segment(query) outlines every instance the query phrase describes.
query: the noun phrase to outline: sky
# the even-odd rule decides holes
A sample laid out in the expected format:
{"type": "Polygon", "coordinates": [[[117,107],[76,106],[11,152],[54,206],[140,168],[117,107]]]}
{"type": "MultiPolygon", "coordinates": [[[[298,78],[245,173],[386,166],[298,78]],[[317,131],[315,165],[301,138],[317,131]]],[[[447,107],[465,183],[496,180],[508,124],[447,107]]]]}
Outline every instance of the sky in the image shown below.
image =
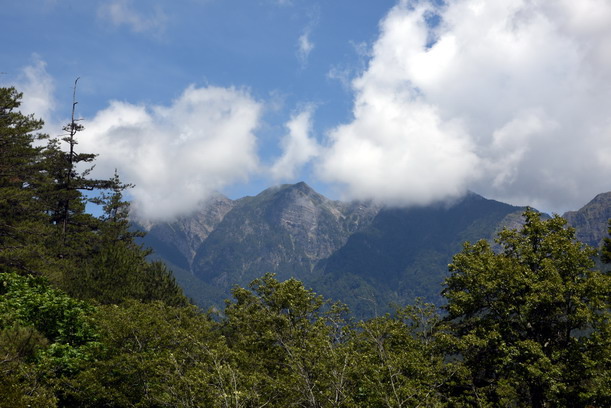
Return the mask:
{"type": "Polygon", "coordinates": [[[44,131],[55,138],[70,117],[74,82],[78,77],[76,114],[86,129],[77,135],[79,152],[98,153],[93,177],[110,177],[117,169],[123,181],[136,185],[129,193],[135,217],[151,220],[167,220],[196,211],[216,191],[233,198],[256,194],[269,186],[304,181],[329,198],[347,200],[372,200],[385,205],[404,207],[455,199],[469,190],[493,199],[559,213],[580,208],[599,193],[611,190],[611,0],[31,0],[2,4],[0,18],[6,36],[0,51],[0,86],[15,86],[24,93],[21,110],[46,120],[44,131]]]}

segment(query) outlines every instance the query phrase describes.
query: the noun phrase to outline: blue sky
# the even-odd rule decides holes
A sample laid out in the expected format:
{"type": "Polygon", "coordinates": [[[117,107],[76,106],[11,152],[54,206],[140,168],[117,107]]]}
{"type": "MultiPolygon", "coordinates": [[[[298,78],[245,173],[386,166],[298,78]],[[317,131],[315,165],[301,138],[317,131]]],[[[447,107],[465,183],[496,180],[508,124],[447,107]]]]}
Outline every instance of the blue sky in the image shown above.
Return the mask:
{"type": "Polygon", "coordinates": [[[303,180],[331,198],[375,200],[392,206],[420,205],[453,198],[470,189],[491,198],[557,212],[578,208],[598,193],[611,190],[611,48],[611,4],[604,0],[493,0],[408,1],[366,0],[34,0],[4,4],[0,12],[0,22],[8,36],[0,51],[1,84],[17,86],[25,93],[23,109],[46,119],[46,132],[56,136],[69,114],[74,79],[79,76],[78,113],[86,127],[78,147],[98,154],[97,176],[109,175],[116,167],[125,180],[137,184],[132,193],[135,211],[142,217],[153,219],[189,213],[216,190],[235,198],[254,194],[271,185],[303,180]]]}

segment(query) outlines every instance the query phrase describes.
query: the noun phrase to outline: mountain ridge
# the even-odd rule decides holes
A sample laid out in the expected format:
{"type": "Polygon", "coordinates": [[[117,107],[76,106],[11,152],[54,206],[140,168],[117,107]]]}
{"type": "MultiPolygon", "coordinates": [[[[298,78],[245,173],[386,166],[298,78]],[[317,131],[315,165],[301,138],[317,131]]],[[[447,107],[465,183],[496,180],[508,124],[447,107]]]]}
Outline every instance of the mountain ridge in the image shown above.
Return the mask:
{"type": "MultiPolygon", "coordinates": [[[[441,299],[439,295],[452,255],[459,251],[464,241],[491,240],[502,227],[517,228],[522,223],[521,214],[526,207],[519,207],[488,199],[472,192],[453,202],[404,209],[384,207],[372,203],[335,201],[322,195],[303,182],[271,187],[256,195],[233,200],[221,195],[214,196],[195,214],[170,223],[157,223],[150,228],[144,242],[155,250],[156,257],[168,263],[188,295],[203,308],[221,304],[234,284],[245,286],[252,280],[268,272],[276,273],[280,279],[295,277],[326,297],[347,303],[356,314],[362,316],[387,310],[389,303],[405,304],[417,297],[438,303],[441,299]]],[[[611,192],[601,194],[579,210],[565,214],[580,239],[599,242],[606,233],[606,216],[611,217],[611,192]]]]}
{"type": "Polygon", "coordinates": [[[611,192],[600,193],[578,210],[573,211],[569,211],[563,214],[568,223],[576,229],[576,238],[580,241],[594,247],[599,247],[604,237],[607,237],[607,223],[611,216],[611,192]]]}

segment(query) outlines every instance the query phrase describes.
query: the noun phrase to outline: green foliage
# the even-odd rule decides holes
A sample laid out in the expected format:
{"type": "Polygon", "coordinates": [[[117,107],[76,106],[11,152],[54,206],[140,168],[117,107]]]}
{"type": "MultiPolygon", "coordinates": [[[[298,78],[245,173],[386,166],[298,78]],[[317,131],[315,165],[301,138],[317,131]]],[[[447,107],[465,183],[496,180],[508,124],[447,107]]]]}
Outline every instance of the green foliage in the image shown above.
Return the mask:
{"type": "Polygon", "coordinates": [[[517,404],[526,406],[607,405],[611,396],[607,377],[609,366],[608,340],[602,341],[601,335],[609,331],[609,305],[610,281],[608,276],[592,269],[595,250],[574,241],[574,229],[566,228],[566,221],[558,216],[543,222],[538,213],[528,209],[524,214],[526,223],[521,231],[505,230],[499,234],[500,253],[495,253],[485,241],[465,245],[463,251],[455,256],[450,267],[452,274],[446,281],[446,291],[448,319],[452,322],[451,333],[457,340],[456,352],[460,353],[470,373],[460,396],[473,404],[475,400],[495,405],[517,404]]]}
{"type": "Polygon", "coordinates": [[[601,254],[601,258],[604,263],[609,264],[611,263],[611,218],[608,223],[609,227],[608,226],[609,237],[605,237],[603,243],[602,251],[601,254]]]}
{"type": "Polygon", "coordinates": [[[47,136],[33,133],[42,127],[43,122],[16,112],[22,95],[13,88],[0,88],[0,257],[0,264],[7,270],[43,275],[73,296],[84,299],[94,299],[101,303],[115,303],[130,298],[145,300],[163,300],[175,305],[185,305],[189,303],[163,264],[147,262],[146,257],[150,253],[135,243],[134,238],[140,235],[131,231],[128,216],[129,204],[122,199],[122,192],[131,186],[122,183],[117,175],[108,180],[88,179],[88,171],[76,172],[77,164],[92,163],[95,154],[77,152],[75,134],[83,128],[73,120],[67,130],[71,134],[61,140],[50,140],[45,147],[33,147],[35,139],[47,140],[47,136]],[[100,219],[85,212],[85,206],[88,201],[103,207],[105,212],[100,219]],[[82,191],[96,190],[91,198],[84,197],[82,191]],[[61,141],[68,143],[69,151],[62,151],[61,141]]]}
{"type": "Polygon", "coordinates": [[[20,276],[13,273],[0,273],[0,319],[3,327],[29,327],[34,328],[33,337],[37,337],[36,333],[42,335],[49,344],[39,356],[62,359],[71,355],[77,355],[75,349],[83,346],[87,346],[96,340],[96,333],[89,323],[87,317],[94,310],[92,306],[84,302],[76,300],[48,286],[43,279],[31,276],[20,276]]]}
{"type": "Polygon", "coordinates": [[[346,361],[348,357],[340,346],[346,333],[345,322],[342,317],[343,311],[339,305],[329,306],[323,299],[304,287],[302,283],[293,279],[281,283],[269,273],[251,284],[252,291],[241,288],[234,288],[235,302],[227,305],[225,322],[223,331],[230,347],[235,352],[236,368],[241,375],[239,387],[234,393],[234,403],[240,406],[259,406],[263,404],[280,407],[293,405],[310,407],[329,406],[340,406],[347,397],[346,386],[346,361]]]}
{"type": "Polygon", "coordinates": [[[214,363],[223,360],[221,338],[214,329],[215,323],[192,307],[172,307],[161,302],[143,303],[131,300],[121,306],[113,305],[99,307],[93,321],[99,329],[105,349],[98,359],[66,382],[64,399],[67,406],[92,407],[106,406],[119,407],[185,407],[214,406],[214,385],[213,371],[214,363]]]}
{"type": "Polygon", "coordinates": [[[76,371],[84,364],[92,360],[98,346],[97,333],[90,323],[88,317],[94,310],[92,306],[72,298],[48,286],[44,279],[31,276],[20,276],[14,273],[0,273],[0,372],[2,373],[0,383],[0,406],[55,406],[57,399],[53,391],[53,379],[76,371]]]}
{"type": "Polygon", "coordinates": [[[408,306],[397,311],[394,316],[388,315],[361,322],[351,342],[351,353],[358,356],[351,370],[350,376],[355,385],[355,391],[352,397],[357,406],[383,406],[392,407],[415,406],[440,406],[445,399],[441,393],[443,385],[448,382],[454,369],[452,365],[444,365],[444,355],[441,348],[442,340],[438,336],[441,332],[441,320],[433,305],[419,303],[413,306],[408,306]]]}
{"type": "Polygon", "coordinates": [[[15,271],[26,272],[46,269],[48,261],[47,252],[44,246],[45,238],[49,235],[48,220],[38,192],[39,187],[46,183],[46,176],[40,165],[42,149],[33,145],[36,139],[45,139],[44,135],[36,133],[44,124],[32,116],[26,116],[17,111],[22,95],[13,88],[0,88],[0,260],[0,264],[15,271]]]}

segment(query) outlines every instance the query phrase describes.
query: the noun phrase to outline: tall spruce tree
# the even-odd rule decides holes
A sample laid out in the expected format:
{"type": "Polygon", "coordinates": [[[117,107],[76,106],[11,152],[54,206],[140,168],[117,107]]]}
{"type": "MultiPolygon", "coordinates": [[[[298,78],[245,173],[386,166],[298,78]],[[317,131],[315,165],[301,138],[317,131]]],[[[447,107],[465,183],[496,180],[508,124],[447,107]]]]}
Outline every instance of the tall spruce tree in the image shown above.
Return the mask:
{"type": "Polygon", "coordinates": [[[117,179],[96,179],[89,177],[96,154],[77,151],[77,133],[83,131],[84,127],[75,116],[77,103],[76,96],[77,79],[74,84],[71,120],[63,129],[66,133],[61,139],[51,139],[44,151],[44,164],[46,172],[53,182],[45,193],[48,209],[52,223],[55,227],[56,235],[53,243],[59,257],[77,259],[85,257],[95,243],[98,234],[91,235],[101,227],[97,218],[86,212],[86,205],[89,201],[96,200],[96,194],[91,198],[82,193],[89,190],[98,193],[115,189],[120,187],[117,179]]]}
{"type": "Polygon", "coordinates": [[[0,264],[4,270],[13,270],[23,273],[39,273],[48,266],[47,252],[44,243],[50,232],[46,208],[40,194],[41,187],[50,183],[43,169],[42,162],[43,148],[35,146],[35,140],[45,140],[47,136],[38,132],[44,124],[41,120],[35,119],[33,115],[25,115],[18,111],[23,96],[14,87],[0,88],[0,264]]]}
{"type": "Polygon", "coordinates": [[[129,220],[129,203],[123,200],[123,191],[132,186],[122,183],[117,175],[109,179],[94,179],[89,176],[96,154],[78,152],[76,133],[84,129],[74,115],[77,101],[73,100],[72,120],[64,129],[68,134],[61,139],[49,139],[47,135],[38,133],[44,122],[18,112],[22,95],[14,88],[0,88],[0,269],[7,271],[12,270],[43,275],[73,296],[81,298],[93,298],[103,303],[114,303],[130,298],[145,300],[162,300],[174,305],[184,305],[188,303],[169,270],[161,262],[149,262],[146,257],[151,253],[134,241],[141,234],[132,231],[129,220]],[[85,211],[89,202],[104,208],[104,214],[99,218],[85,211]]]}

